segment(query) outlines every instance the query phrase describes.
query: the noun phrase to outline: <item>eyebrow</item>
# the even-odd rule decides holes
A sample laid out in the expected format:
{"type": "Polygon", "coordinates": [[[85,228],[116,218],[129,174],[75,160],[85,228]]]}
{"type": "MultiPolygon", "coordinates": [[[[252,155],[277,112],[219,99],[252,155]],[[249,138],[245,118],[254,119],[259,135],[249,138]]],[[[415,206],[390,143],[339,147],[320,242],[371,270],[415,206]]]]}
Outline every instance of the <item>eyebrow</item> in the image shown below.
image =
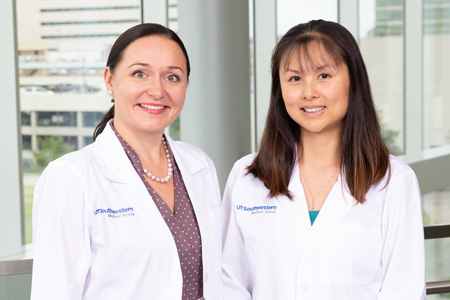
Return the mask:
{"type": "MultiPolygon", "coordinates": [[[[150,65],[151,64],[143,63],[133,63],[135,64],[131,64],[128,68],[130,68],[134,66],[138,66],[149,67],[150,65]]],[[[169,71],[170,70],[174,70],[172,69],[180,70],[183,74],[184,72],[184,71],[181,67],[175,66],[168,66],[169,71]]]]}
{"type": "Polygon", "coordinates": [[[320,70],[328,68],[335,68],[335,67],[326,63],[327,64],[319,65],[316,69],[316,70],[320,70]]]}
{"type": "MultiPolygon", "coordinates": [[[[317,66],[315,69],[317,71],[318,71],[328,68],[335,68],[335,67],[330,65],[327,63],[325,63],[325,64],[317,66]]],[[[303,70],[299,70],[288,67],[288,68],[285,69],[285,72],[288,72],[301,73],[302,71],[303,70]]]]}

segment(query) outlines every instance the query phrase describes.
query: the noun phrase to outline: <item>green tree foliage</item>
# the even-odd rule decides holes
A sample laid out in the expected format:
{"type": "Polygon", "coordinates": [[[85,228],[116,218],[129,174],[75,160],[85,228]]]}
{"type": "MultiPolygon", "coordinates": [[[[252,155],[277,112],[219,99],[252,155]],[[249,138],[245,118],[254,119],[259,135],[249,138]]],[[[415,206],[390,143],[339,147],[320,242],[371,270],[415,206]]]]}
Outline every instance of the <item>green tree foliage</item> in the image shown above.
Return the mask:
{"type": "Polygon", "coordinates": [[[38,142],[40,147],[40,151],[33,151],[34,158],[37,165],[44,167],[48,165],[48,163],[65,154],[70,152],[74,150],[73,148],[65,143],[63,137],[59,136],[49,136],[45,137],[38,137],[38,142]]]}

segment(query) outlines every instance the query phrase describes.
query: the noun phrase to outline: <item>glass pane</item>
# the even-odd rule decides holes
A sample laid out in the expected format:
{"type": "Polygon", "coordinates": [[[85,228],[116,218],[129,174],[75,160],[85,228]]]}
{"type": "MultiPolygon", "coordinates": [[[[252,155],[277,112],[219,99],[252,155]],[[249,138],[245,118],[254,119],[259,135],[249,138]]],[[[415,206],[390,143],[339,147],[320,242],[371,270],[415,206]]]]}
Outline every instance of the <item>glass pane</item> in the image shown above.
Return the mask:
{"type": "Polygon", "coordinates": [[[20,79],[20,103],[22,114],[24,195],[26,243],[31,242],[31,209],[34,184],[48,161],[68,152],[79,149],[92,142],[93,131],[102,116],[111,106],[103,81],[103,74],[110,48],[118,36],[128,28],[141,22],[141,0],[122,0],[108,1],[102,0],[82,1],[36,0],[38,1],[16,0],[20,79]]]}
{"type": "Polygon", "coordinates": [[[168,16],[168,27],[174,31],[174,32],[178,32],[178,0],[167,0],[168,16]]]}
{"type": "Polygon", "coordinates": [[[83,126],[84,127],[93,127],[95,128],[99,123],[103,117],[104,113],[105,112],[82,112],[83,126]]]}
{"type": "Polygon", "coordinates": [[[450,187],[445,189],[427,194],[422,197],[423,205],[422,203],[424,225],[429,225],[450,224],[450,187]]]}
{"type": "Polygon", "coordinates": [[[403,61],[403,0],[361,0],[359,3],[359,42],[361,51],[364,58],[369,75],[373,94],[382,127],[383,136],[387,145],[392,153],[398,155],[403,153],[404,114],[403,87],[404,70],[403,61]]]}
{"type": "Polygon", "coordinates": [[[279,38],[283,35],[292,27],[300,23],[307,22],[314,19],[323,19],[329,21],[333,21],[337,22],[338,18],[338,0],[321,0],[317,1],[297,0],[277,0],[277,31],[279,38]]]}
{"type": "Polygon", "coordinates": [[[444,294],[429,295],[425,298],[428,300],[446,300],[450,299],[450,293],[446,293],[444,294]]]}
{"type": "MultiPolygon", "coordinates": [[[[179,25],[178,20],[178,0],[167,0],[168,18],[168,27],[174,31],[174,32],[178,33],[178,29],[179,25]]],[[[180,140],[181,136],[180,127],[180,120],[181,116],[179,116],[169,127],[168,129],[170,137],[175,140],[180,140]]],[[[189,48],[188,51],[189,53],[189,48]]]]}
{"type": "MultiPolygon", "coordinates": [[[[450,280],[450,238],[442,238],[440,239],[426,240],[426,278],[427,282],[434,281],[450,280]]],[[[424,195],[422,199],[423,205],[423,213],[424,225],[429,225],[450,224],[450,187],[439,191],[424,195]]],[[[449,299],[450,294],[441,294],[427,297],[427,299],[449,299]]]]}
{"type": "Polygon", "coordinates": [[[0,299],[4,299],[25,300],[30,299],[31,293],[31,280],[32,274],[25,274],[23,275],[16,275],[0,276],[0,299]]]}
{"type": "MultiPolygon", "coordinates": [[[[425,244],[426,256],[426,278],[427,282],[437,281],[450,280],[450,238],[442,238],[438,239],[426,240],[425,244]]],[[[442,299],[440,298],[434,298],[437,299],[442,299]]]]}
{"type": "Polygon", "coordinates": [[[427,149],[448,144],[450,143],[450,122],[448,122],[448,116],[450,113],[450,54],[450,0],[424,0],[423,5],[423,64],[424,72],[423,76],[424,102],[424,148],[427,149]]]}

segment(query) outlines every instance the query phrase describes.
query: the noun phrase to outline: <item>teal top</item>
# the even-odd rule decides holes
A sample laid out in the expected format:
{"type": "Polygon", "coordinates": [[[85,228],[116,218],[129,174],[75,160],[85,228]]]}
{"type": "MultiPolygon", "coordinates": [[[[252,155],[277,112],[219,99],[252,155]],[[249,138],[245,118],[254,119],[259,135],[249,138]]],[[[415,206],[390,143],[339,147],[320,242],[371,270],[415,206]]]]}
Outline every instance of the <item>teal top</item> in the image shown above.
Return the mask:
{"type": "Polygon", "coordinates": [[[312,226],[314,222],[318,215],[320,211],[309,211],[310,218],[311,224],[312,226]]]}

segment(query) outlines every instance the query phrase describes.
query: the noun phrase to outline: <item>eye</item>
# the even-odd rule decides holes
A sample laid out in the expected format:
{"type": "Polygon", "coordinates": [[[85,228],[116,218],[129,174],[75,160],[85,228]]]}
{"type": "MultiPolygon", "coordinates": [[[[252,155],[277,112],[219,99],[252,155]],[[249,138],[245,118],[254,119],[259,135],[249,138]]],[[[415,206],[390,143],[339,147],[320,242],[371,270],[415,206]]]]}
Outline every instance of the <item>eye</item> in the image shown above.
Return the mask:
{"type": "Polygon", "coordinates": [[[289,78],[289,81],[296,82],[301,80],[302,79],[298,76],[293,76],[289,78]]]}
{"type": "Polygon", "coordinates": [[[140,71],[137,71],[133,73],[133,76],[139,78],[145,78],[145,76],[146,76],[144,72],[140,71]]]}
{"type": "Polygon", "coordinates": [[[179,77],[175,75],[169,75],[168,77],[167,75],[167,80],[172,82],[176,82],[179,81],[179,77]]]}
{"type": "Polygon", "coordinates": [[[324,73],[322,74],[321,75],[320,73],[319,78],[324,79],[326,79],[332,77],[328,74],[324,73]]]}

